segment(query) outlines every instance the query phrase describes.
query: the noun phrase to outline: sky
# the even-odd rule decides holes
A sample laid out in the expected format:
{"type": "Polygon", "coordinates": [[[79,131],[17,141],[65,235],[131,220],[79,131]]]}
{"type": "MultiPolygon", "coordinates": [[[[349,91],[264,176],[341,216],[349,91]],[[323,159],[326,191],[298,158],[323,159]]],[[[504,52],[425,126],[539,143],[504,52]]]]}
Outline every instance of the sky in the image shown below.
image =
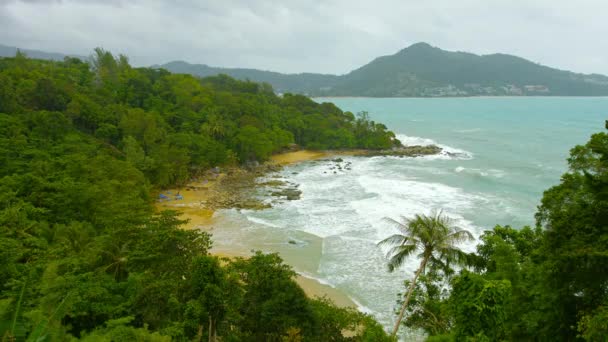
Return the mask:
{"type": "Polygon", "coordinates": [[[471,52],[479,54],[509,53],[549,66],[579,72],[608,74],[608,0],[378,0],[372,1],[354,0],[166,0],[0,0],[0,44],[67,54],[88,55],[98,46],[115,53],[125,53],[134,65],[145,66],[177,60],[226,67],[244,67],[293,73],[308,72],[343,74],[361,66],[379,56],[392,54],[416,42],[425,42],[446,50],[471,52]]]}

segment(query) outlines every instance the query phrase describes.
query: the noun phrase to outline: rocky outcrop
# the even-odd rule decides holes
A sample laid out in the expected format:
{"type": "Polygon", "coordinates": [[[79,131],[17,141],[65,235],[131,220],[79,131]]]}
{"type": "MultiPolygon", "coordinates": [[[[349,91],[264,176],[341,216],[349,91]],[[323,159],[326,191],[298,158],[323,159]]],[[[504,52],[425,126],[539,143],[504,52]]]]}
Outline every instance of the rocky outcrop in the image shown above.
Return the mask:
{"type": "Polygon", "coordinates": [[[418,145],[411,146],[404,146],[387,150],[366,150],[361,153],[362,156],[386,156],[409,157],[416,157],[430,155],[435,155],[441,153],[443,149],[441,147],[434,145],[428,145],[424,146],[418,145]]]}

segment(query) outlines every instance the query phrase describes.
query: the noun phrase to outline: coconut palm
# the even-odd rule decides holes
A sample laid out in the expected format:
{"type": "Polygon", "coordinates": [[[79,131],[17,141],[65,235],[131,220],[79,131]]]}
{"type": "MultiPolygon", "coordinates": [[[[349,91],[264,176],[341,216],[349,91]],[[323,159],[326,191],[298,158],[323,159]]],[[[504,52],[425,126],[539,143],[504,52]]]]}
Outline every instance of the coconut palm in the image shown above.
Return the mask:
{"type": "Polygon", "coordinates": [[[447,269],[451,263],[460,263],[464,262],[466,254],[456,246],[459,242],[469,241],[474,239],[471,233],[453,226],[453,221],[440,211],[432,211],[429,216],[417,214],[412,218],[401,217],[401,222],[390,218],[384,218],[390,223],[394,224],[402,233],[395,234],[379,242],[379,246],[390,246],[387,255],[389,272],[393,271],[404,263],[406,259],[416,253],[421,262],[411,282],[392,333],[395,337],[419,276],[429,264],[447,269]]]}

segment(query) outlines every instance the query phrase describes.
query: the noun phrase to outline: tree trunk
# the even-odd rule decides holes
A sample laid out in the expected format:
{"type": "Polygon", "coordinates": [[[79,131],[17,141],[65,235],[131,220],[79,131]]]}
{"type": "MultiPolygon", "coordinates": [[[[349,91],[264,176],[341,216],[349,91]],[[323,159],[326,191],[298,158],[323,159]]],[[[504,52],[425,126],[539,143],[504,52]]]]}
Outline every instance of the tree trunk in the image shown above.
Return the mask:
{"type": "Polygon", "coordinates": [[[396,323],[391,336],[395,337],[397,333],[407,307],[416,284],[417,279],[424,269],[429,258],[429,256],[425,256],[422,261],[411,283],[409,288],[404,302],[402,306],[396,323]]]}
{"type": "Polygon", "coordinates": [[[214,336],[213,325],[213,321],[211,316],[209,316],[209,325],[208,336],[208,340],[209,342],[213,342],[215,341],[214,336]]]}
{"type": "Polygon", "coordinates": [[[202,324],[199,324],[199,326],[197,334],[195,340],[199,342],[202,342],[203,332],[203,328],[202,324]]]}

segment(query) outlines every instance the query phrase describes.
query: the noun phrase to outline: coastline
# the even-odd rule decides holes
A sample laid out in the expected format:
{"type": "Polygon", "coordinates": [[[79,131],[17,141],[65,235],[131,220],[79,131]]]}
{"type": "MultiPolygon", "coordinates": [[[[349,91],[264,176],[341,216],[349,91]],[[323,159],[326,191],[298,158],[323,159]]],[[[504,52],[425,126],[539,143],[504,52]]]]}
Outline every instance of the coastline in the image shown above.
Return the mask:
{"type": "Polygon", "coordinates": [[[351,150],[325,150],[321,151],[303,150],[288,152],[281,153],[271,156],[270,161],[275,164],[281,166],[293,164],[302,162],[334,157],[339,156],[350,156],[365,155],[367,151],[359,149],[355,149],[351,150]]]}
{"type": "MultiPolygon", "coordinates": [[[[169,198],[165,200],[155,202],[156,210],[175,210],[181,213],[181,217],[189,220],[182,228],[187,229],[199,229],[209,232],[223,228],[215,226],[216,210],[230,207],[230,203],[218,203],[232,196],[234,191],[247,191],[256,186],[255,179],[265,172],[275,170],[281,166],[342,155],[357,155],[362,151],[320,151],[301,150],[292,152],[286,152],[273,155],[265,165],[270,168],[256,172],[244,171],[240,169],[230,169],[215,173],[209,172],[197,179],[193,180],[181,189],[171,189],[160,192],[169,198]],[[237,190],[231,188],[235,184],[235,179],[241,182],[241,186],[237,186],[237,190]],[[179,193],[182,199],[175,199],[179,193]]],[[[310,298],[326,297],[340,307],[358,308],[357,304],[349,297],[341,291],[310,276],[299,273],[294,279],[310,298]]],[[[224,258],[246,257],[249,255],[236,250],[229,250],[223,249],[219,251],[211,249],[210,254],[224,258]]]]}

